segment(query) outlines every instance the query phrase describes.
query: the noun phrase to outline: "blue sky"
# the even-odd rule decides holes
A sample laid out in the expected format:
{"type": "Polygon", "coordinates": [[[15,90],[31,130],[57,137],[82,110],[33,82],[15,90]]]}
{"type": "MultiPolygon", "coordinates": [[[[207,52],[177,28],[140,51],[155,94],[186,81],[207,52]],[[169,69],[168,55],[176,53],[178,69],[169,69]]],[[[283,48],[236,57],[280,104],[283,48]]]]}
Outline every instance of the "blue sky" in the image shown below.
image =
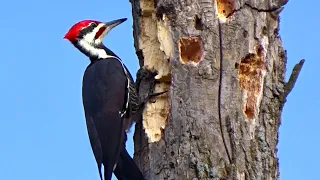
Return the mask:
{"type": "MultiPolygon", "coordinates": [[[[133,45],[131,10],[130,0],[122,0],[114,1],[102,0],[88,1],[78,0],[60,1],[36,0],[20,1],[13,0],[1,2],[0,10],[0,19],[2,24],[0,31],[2,41],[0,45],[1,59],[0,81],[2,85],[0,91],[0,110],[1,114],[0,139],[0,179],[7,180],[66,180],[75,179],[80,180],[99,179],[96,166],[87,135],[81,97],[81,84],[83,73],[88,63],[88,59],[77,50],[68,42],[62,38],[71,25],[82,19],[112,20],[118,18],[127,17],[128,21],[118,26],[104,41],[106,45],[122,58],[134,76],[138,67],[138,63],[133,45]]],[[[293,66],[301,59],[305,58],[306,62],[294,89],[289,96],[283,112],[278,154],[280,158],[280,175],[283,180],[313,179],[317,177],[319,157],[320,118],[316,113],[320,106],[319,97],[320,88],[319,81],[319,34],[320,30],[318,9],[320,2],[316,1],[295,1],[291,0],[286,6],[281,15],[281,37],[288,54],[287,79],[293,66]]],[[[133,153],[132,138],[132,132],[128,144],[129,153],[133,153]]]]}

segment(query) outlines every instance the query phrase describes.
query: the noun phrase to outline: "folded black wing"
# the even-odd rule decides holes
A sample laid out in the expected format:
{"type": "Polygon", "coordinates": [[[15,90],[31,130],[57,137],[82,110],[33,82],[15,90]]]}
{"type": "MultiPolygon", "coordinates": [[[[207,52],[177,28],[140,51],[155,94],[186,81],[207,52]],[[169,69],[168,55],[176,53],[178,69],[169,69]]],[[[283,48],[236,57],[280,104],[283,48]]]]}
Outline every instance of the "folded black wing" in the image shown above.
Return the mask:
{"type": "Polygon", "coordinates": [[[113,168],[118,158],[123,145],[123,137],[124,133],[123,120],[120,115],[123,110],[123,105],[127,95],[127,86],[128,80],[125,74],[122,63],[118,59],[112,58],[100,60],[89,65],[85,72],[83,79],[83,86],[82,91],[83,103],[87,124],[88,133],[93,152],[96,159],[100,175],[101,173],[101,163],[103,163],[105,168],[105,175],[108,176],[112,174],[113,168]]]}
{"type": "Polygon", "coordinates": [[[132,119],[132,116],[139,110],[140,104],[140,98],[139,98],[136,85],[132,77],[132,76],[126,66],[123,64],[124,69],[128,80],[127,89],[128,96],[126,96],[128,102],[127,106],[124,107],[125,111],[125,112],[123,115],[125,127],[126,130],[129,130],[135,119],[132,119]]]}

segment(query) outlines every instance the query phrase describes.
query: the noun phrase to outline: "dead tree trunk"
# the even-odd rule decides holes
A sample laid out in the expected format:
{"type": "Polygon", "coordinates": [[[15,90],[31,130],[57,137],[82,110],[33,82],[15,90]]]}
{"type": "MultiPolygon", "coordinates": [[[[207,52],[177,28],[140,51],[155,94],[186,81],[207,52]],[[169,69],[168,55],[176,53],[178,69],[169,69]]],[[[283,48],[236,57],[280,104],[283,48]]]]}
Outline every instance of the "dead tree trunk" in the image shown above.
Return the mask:
{"type": "MultiPolygon", "coordinates": [[[[169,93],[156,98],[145,107],[141,123],[137,123],[134,137],[135,145],[135,160],[149,180],[168,179],[172,180],[211,179],[279,179],[279,173],[277,153],[278,132],[282,108],[288,94],[292,88],[303,64],[303,60],[297,65],[290,81],[285,83],[286,57],[286,52],[283,48],[279,34],[279,14],[288,0],[156,0],[155,0],[131,0],[133,9],[135,48],[142,68],[157,73],[155,87],[156,92],[169,89],[169,93]]],[[[141,97],[145,97],[153,81],[153,77],[147,77],[140,74],[137,77],[140,87],[139,92],[141,97]]]]}

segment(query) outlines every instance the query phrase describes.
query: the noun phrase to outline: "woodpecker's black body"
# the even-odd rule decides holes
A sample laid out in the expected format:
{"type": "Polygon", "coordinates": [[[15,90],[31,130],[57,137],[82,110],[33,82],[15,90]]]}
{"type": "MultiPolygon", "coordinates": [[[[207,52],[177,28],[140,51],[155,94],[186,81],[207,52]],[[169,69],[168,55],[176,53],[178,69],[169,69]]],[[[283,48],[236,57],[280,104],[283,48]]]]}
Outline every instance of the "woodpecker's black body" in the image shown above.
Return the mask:
{"type": "Polygon", "coordinates": [[[130,73],[119,57],[107,48],[101,42],[101,38],[113,27],[124,21],[124,19],[121,19],[107,23],[103,23],[96,21],[88,20],[82,21],[74,25],[64,37],[70,40],[74,46],[89,57],[91,62],[86,69],[83,78],[82,96],[88,133],[93,152],[97,163],[101,180],[102,180],[101,168],[103,163],[104,169],[104,180],[111,180],[113,170],[118,180],[143,180],[144,178],[141,172],[128,153],[125,148],[126,136],[126,132],[130,127],[132,123],[131,116],[139,111],[144,103],[139,100],[134,82],[130,73]]]}
{"type": "MultiPolygon", "coordinates": [[[[83,89],[82,93],[88,132],[91,144],[99,169],[101,168],[101,163],[104,163],[105,179],[110,179],[113,171],[114,165],[120,162],[120,166],[117,165],[117,170],[118,174],[122,174],[121,169],[129,171],[133,168],[139,170],[133,162],[129,168],[124,164],[128,158],[132,160],[125,148],[125,144],[126,136],[125,132],[126,128],[125,120],[131,116],[131,107],[139,103],[130,101],[127,105],[127,99],[133,96],[135,92],[128,93],[128,83],[134,86],[133,81],[130,82],[131,77],[126,76],[126,68],[119,59],[110,57],[106,59],[99,59],[93,60],[84,73],[83,82],[83,89]]],[[[140,171],[132,175],[138,174],[139,179],[144,179],[140,171]]]]}

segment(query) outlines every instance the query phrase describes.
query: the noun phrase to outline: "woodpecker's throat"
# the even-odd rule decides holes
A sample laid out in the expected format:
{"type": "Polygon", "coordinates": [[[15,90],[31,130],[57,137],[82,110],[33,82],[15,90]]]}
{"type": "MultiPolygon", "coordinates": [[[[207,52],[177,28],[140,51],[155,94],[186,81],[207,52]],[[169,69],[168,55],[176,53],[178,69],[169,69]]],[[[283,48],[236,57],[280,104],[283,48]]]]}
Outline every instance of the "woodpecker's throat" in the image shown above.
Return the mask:
{"type": "Polygon", "coordinates": [[[103,59],[111,57],[114,57],[115,55],[112,51],[105,47],[102,43],[98,44],[96,44],[88,42],[84,39],[80,39],[80,40],[74,43],[74,46],[91,59],[103,59]]]}

